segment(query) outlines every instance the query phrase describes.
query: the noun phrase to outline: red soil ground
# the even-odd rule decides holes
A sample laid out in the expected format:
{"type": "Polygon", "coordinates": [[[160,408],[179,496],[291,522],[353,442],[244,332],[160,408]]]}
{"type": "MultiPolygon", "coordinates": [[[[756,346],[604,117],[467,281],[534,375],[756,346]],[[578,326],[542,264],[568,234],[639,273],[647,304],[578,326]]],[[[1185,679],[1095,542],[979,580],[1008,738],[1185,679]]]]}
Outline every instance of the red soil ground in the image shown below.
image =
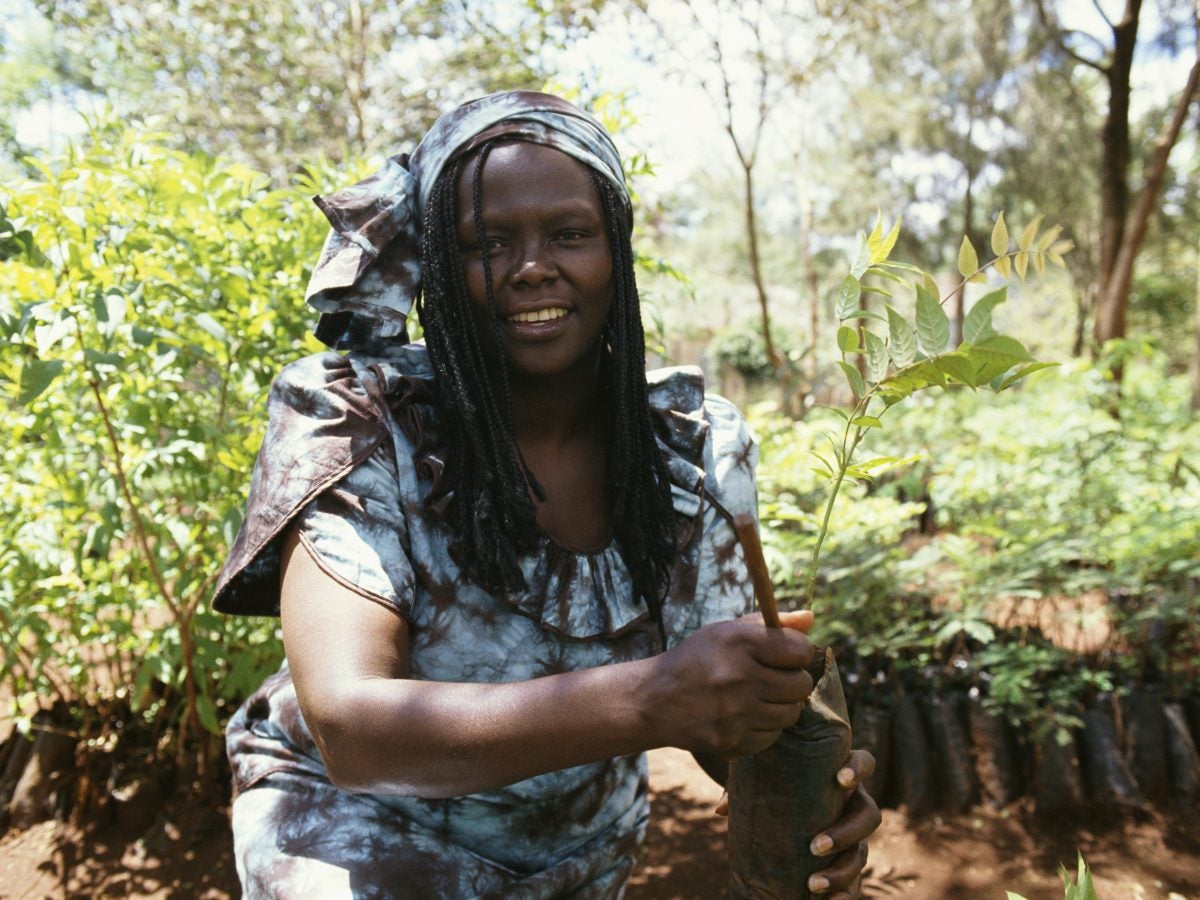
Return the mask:
{"type": "MultiPolygon", "coordinates": [[[[979,809],[971,815],[907,824],[902,812],[885,810],[883,826],[873,840],[866,896],[876,898],[1004,898],[1007,889],[1033,900],[1058,900],[1064,895],[1056,872],[1060,861],[1074,871],[1076,847],[1082,850],[1093,868],[1100,900],[1200,900],[1200,815],[1195,810],[1174,812],[1170,818],[1077,823],[1036,822],[1020,804],[1002,812],[979,809]]],[[[64,826],[50,822],[0,839],[0,899],[136,897],[222,900],[239,895],[224,812],[197,808],[171,809],[151,830],[135,840],[114,830],[87,841],[64,826]]],[[[701,900],[722,897],[725,881],[724,822],[712,813],[720,792],[682,751],[666,749],[650,754],[654,814],[641,865],[628,890],[628,900],[701,900]]]]}

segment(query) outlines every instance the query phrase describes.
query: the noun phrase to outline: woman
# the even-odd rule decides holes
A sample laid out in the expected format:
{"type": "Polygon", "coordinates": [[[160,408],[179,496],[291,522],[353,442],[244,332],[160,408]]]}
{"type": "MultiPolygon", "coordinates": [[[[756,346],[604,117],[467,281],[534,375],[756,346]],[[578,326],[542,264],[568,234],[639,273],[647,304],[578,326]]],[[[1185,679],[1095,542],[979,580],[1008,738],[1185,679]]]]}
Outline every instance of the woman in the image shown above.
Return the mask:
{"type": "MultiPolygon", "coordinates": [[[[648,815],[645,750],[661,746],[686,747],[722,783],[727,759],[767,747],[798,715],[811,689],[808,613],[792,614],[774,631],[746,614],[754,601],[729,516],[754,509],[754,446],[737,410],[703,391],[698,370],[679,369],[647,374],[630,243],[630,206],[616,149],[593,117],[555,96],[509,91],[475,100],[440,118],[410,158],[396,156],[378,175],[318,203],[334,227],[309,286],[309,302],[322,313],[316,334],[335,350],[288,365],[271,390],[269,430],[256,466],[247,516],[219,583],[214,605],[224,612],[281,615],[287,662],[231,720],[227,741],[235,779],[233,822],[239,874],[248,897],[618,897],[629,875],[648,815]],[[426,345],[407,344],[404,318],[417,298],[426,345]]],[[[830,888],[853,891],[879,810],[857,789],[830,837],[830,888]]],[[[855,753],[840,776],[849,789],[870,773],[870,756],[855,753]]]]}

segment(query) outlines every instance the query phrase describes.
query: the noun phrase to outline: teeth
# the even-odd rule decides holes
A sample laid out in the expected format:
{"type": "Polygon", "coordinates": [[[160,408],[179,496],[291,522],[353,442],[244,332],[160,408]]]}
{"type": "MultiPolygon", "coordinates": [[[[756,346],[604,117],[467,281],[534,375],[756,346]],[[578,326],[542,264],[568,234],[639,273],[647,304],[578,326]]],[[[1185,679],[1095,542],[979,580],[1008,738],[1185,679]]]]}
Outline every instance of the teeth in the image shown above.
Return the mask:
{"type": "Polygon", "coordinates": [[[510,321],[517,322],[526,322],[531,323],[548,321],[556,319],[566,315],[568,310],[561,308],[549,308],[535,311],[519,313],[511,317],[510,321]]]}

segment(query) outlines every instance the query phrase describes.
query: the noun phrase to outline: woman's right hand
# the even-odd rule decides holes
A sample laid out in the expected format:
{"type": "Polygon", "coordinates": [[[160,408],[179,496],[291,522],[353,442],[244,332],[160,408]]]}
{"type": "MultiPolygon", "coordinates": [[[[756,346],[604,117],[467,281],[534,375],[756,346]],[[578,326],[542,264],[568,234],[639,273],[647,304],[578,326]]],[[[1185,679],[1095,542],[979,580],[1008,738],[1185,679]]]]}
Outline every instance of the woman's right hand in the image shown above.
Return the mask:
{"type": "Polygon", "coordinates": [[[782,731],[797,720],[813,689],[813,679],[804,669],[814,659],[814,647],[805,635],[814,621],[810,611],[780,614],[782,628],[766,628],[760,613],[704,627],[677,646],[655,658],[647,696],[659,743],[693,751],[716,753],[728,759],[758,752],[773,744],[782,731]]]}

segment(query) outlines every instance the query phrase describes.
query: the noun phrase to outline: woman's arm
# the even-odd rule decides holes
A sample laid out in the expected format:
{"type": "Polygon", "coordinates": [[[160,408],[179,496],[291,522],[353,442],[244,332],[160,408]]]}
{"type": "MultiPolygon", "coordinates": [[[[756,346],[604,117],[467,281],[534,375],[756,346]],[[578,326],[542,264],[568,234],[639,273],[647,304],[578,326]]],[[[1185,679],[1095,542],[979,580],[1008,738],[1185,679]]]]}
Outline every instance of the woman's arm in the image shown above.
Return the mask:
{"type": "Polygon", "coordinates": [[[706,627],[668,652],[649,659],[504,684],[429,682],[409,679],[409,636],[406,620],[378,603],[370,602],[326,573],[292,528],[284,541],[281,603],[284,642],[302,711],[336,784],[352,790],[434,797],[455,796],[500,787],[541,773],[667,745],[730,757],[756,752],[772,743],[782,729],[796,720],[813,686],[804,668],[812,659],[812,647],[798,628],[765,629],[757,615],[706,627]]]}

